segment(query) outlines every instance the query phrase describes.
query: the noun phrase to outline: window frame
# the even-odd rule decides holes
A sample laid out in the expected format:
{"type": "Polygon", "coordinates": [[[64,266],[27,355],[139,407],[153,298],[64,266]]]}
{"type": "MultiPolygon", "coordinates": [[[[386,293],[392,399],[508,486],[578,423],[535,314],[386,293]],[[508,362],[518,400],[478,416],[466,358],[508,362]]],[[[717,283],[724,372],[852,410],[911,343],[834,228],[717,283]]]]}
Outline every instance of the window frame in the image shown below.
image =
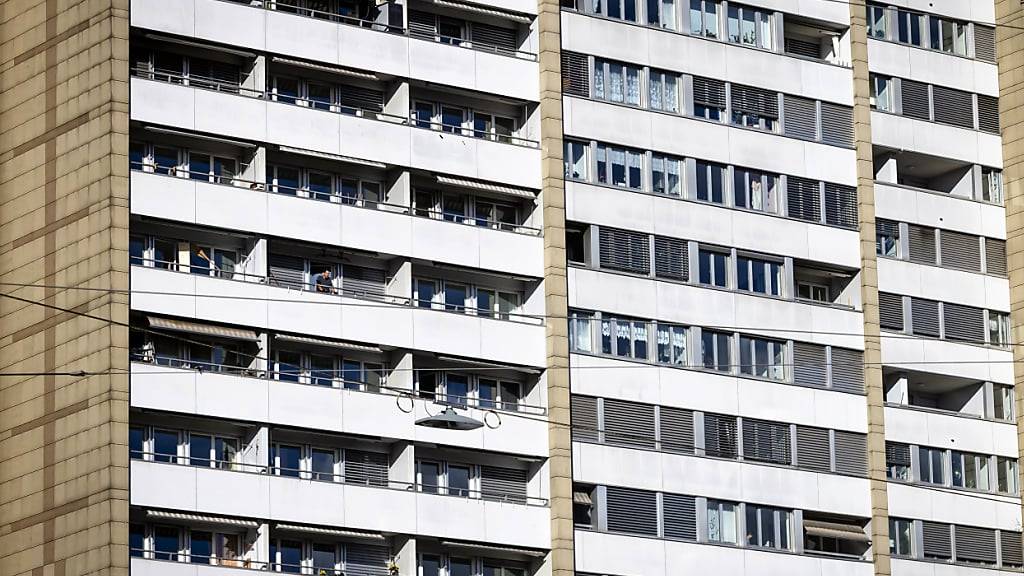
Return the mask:
{"type": "Polygon", "coordinates": [[[739,374],[746,376],[774,381],[784,382],[788,380],[788,371],[786,370],[787,342],[780,340],[748,335],[740,335],[739,340],[740,351],[739,366],[739,374]],[[765,344],[768,361],[765,365],[765,373],[761,375],[760,364],[757,357],[759,343],[765,344]],[[746,365],[743,360],[745,347],[752,363],[746,365]],[[775,363],[774,358],[778,358],[779,362],[775,363]]]}
{"type": "Polygon", "coordinates": [[[744,544],[746,547],[789,551],[793,549],[793,515],[792,511],[776,507],[751,504],[743,504],[745,529],[747,540],[744,544]],[[762,531],[763,512],[771,513],[772,528],[771,526],[772,540],[765,543],[761,541],[762,531]],[[752,510],[758,525],[754,531],[749,524],[750,517],[752,510]]]}
{"type": "Polygon", "coordinates": [[[785,297],[784,288],[784,283],[787,273],[784,261],[779,261],[774,259],[746,253],[737,253],[735,257],[736,275],[736,281],[735,290],[741,292],[779,298],[785,297]],[[756,268],[761,268],[764,275],[764,291],[756,290],[755,273],[756,268]],[[740,270],[745,267],[745,271],[740,270]],[[746,283],[746,288],[742,285],[746,283]]]}
{"type": "Polygon", "coordinates": [[[691,35],[714,39],[721,39],[721,26],[720,16],[722,12],[722,4],[717,0],[691,0],[687,11],[689,23],[687,27],[687,33],[691,35]],[[700,25],[700,31],[693,31],[694,24],[700,25]]]}
{"type": "Polygon", "coordinates": [[[729,2],[726,14],[725,40],[730,43],[770,51],[775,51],[774,24],[774,13],[764,9],[731,2],[729,2]],[[753,42],[745,42],[743,29],[746,16],[749,12],[753,12],[753,29],[754,35],[753,42]],[[731,23],[736,21],[736,38],[733,38],[731,23]],[[766,42],[764,33],[766,29],[771,32],[766,42]]]}
{"type": "Polygon", "coordinates": [[[741,517],[740,504],[732,502],[708,498],[705,507],[706,511],[704,524],[701,528],[708,542],[724,545],[731,545],[735,546],[739,544],[739,521],[741,517]],[[731,539],[726,537],[726,511],[732,514],[731,529],[731,539]],[[712,536],[712,518],[717,518],[717,537],[712,536]]]}
{"type": "Polygon", "coordinates": [[[724,289],[733,289],[732,282],[730,278],[730,269],[733,265],[733,254],[729,251],[712,247],[698,246],[698,266],[697,283],[702,286],[719,288],[724,289]],[[718,271],[717,258],[724,259],[721,268],[723,278],[718,278],[718,271]],[[705,259],[707,262],[707,281],[702,280],[705,275],[704,271],[705,259]]]}

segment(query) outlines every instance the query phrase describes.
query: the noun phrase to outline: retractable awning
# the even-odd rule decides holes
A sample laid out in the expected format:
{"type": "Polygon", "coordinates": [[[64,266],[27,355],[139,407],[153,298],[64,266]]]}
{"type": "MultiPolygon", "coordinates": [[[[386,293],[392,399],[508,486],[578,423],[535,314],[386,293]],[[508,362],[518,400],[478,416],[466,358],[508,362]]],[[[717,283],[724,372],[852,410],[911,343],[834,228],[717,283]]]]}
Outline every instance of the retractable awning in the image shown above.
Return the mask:
{"type": "Polygon", "coordinates": [[[467,368],[481,367],[488,368],[500,368],[527,374],[536,374],[540,373],[540,369],[535,368],[505,364],[468,359],[453,356],[437,355],[436,358],[441,361],[464,365],[467,368]]]}
{"type": "Polygon", "coordinates": [[[590,494],[586,492],[582,491],[574,491],[573,496],[573,502],[578,504],[591,505],[592,501],[590,494]]]}
{"type": "Polygon", "coordinates": [[[377,75],[373,73],[360,71],[342,67],[320,64],[276,56],[272,58],[275,63],[279,63],[321,71],[365,79],[370,80],[378,80],[377,75]]]}
{"type": "Polygon", "coordinates": [[[347,156],[316,151],[288,146],[278,145],[278,150],[284,152],[316,157],[377,168],[386,168],[387,165],[383,163],[347,156]]]}
{"type": "Polygon", "coordinates": [[[149,327],[154,329],[175,331],[201,335],[248,341],[258,341],[259,337],[254,331],[245,329],[199,323],[183,320],[149,316],[148,321],[149,327]]]}
{"type": "Polygon", "coordinates": [[[484,191],[521,198],[536,199],[536,193],[530,190],[521,188],[477,181],[463,178],[441,175],[436,175],[436,179],[438,183],[452,186],[484,191]]]}
{"type": "Polygon", "coordinates": [[[527,548],[487,545],[479,543],[442,540],[440,544],[447,547],[478,552],[496,552],[509,553],[538,558],[544,557],[548,552],[542,550],[527,548]]]}
{"type": "Polygon", "coordinates": [[[306,344],[346,350],[378,353],[382,351],[380,347],[369,345],[359,344],[351,342],[321,338],[286,334],[275,334],[275,341],[288,342],[306,344]]]}
{"type": "Polygon", "coordinates": [[[223,517],[157,510],[148,510],[146,514],[148,518],[163,520],[178,521],[193,523],[233,526],[249,528],[258,528],[260,524],[259,522],[252,520],[228,517],[223,517]]]}
{"type": "Polygon", "coordinates": [[[858,526],[832,522],[813,520],[804,520],[804,530],[807,535],[828,537],[852,541],[870,543],[871,541],[870,537],[858,526]]]}
{"type": "Polygon", "coordinates": [[[277,523],[274,527],[278,530],[340,537],[350,537],[374,540],[384,540],[385,538],[382,534],[374,532],[367,532],[354,530],[330,528],[290,524],[277,523]]]}
{"type": "Polygon", "coordinates": [[[509,11],[496,9],[452,0],[434,0],[435,4],[460,10],[493,16],[521,23],[531,23],[533,18],[526,15],[509,11]]]}

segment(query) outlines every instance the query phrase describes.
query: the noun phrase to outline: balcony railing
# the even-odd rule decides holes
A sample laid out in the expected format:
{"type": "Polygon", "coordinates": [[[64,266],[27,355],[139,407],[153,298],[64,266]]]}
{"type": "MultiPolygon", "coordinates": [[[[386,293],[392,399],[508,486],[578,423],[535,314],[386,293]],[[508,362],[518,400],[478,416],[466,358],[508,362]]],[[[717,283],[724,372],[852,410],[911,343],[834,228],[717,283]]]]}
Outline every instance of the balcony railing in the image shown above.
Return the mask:
{"type": "MultiPolygon", "coordinates": [[[[537,61],[537,54],[517,49],[511,49],[486,42],[474,41],[437,34],[418,33],[407,28],[337,13],[320,10],[274,0],[224,0],[231,2],[274,11],[310,18],[329,21],[344,25],[354,26],[372,30],[421,39],[463,48],[494,53],[499,55],[537,61]]],[[[387,2],[382,4],[378,2],[377,7],[381,9],[393,3],[387,2]]]]}
{"type": "Polygon", "coordinates": [[[456,224],[470,225],[502,231],[537,236],[542,235],[540,228],[500,221],[492,218],[472,217],[439,210],[418,208],[414,210],[408,206],[384,202],[336,192],[325,192],[266,183],[239,177],[233,174],[220,174],[192,171],[176,166],[159,165],[151,161],[130,161],[130,169],[141,172],[168,177],[193,180],[237,188],[247,188],[254,192],[267,192],[330,203],[408,215],[456,224]]]}
{"type": "Polygon", "coordinates": [[[349,392],[357,392],[418,398],[438,404],[449,405],[459,408],[473,408],[490,411],[523,413],[539,416],[547,415],[546,407],[520,402],[500,401],[475,397],[454,395],[437,392],[427,392],[387,385],[386,380],[375,382],[344,377],[345,369],[331,370],[309,370],[305,369],[267,370],[202,361],[190,360],[168,355],[155,354],[134,350],[130,354],[130,361],[176,369],[226,374],[250,378],[321,387],[349,392]]]}
{"type": "MultiPolygon", "coordinates": [[[[206,468],[241,473],[268,475],[299,480],[333,483],[393,490],[412,491],[428,494],[532,506],[548,506],[548,499],[533,497],[522,493],[491,490],[484,491],[472,489],[440,486],[422,483],[393,481],[386,477],[387,470],[375,470],[364,467],[357,467],[363,478],[356,479],[331,472],[292,468],[268,465],[206,459],[195,459],[183,455],[135,450],[130,450],[130,459],[161,464],[206,468]]],[[[351,468],[351,463],[346,463],[345,468],[351,468]]]]}
{"type": "Polygon", "coordinates": [[[407,117],[383,112],[376,110],[342,106],[338,103],[310,100],[301,97],[248,88],[236,83],[215,79],[185,75],[175,71],[152,70],[145,66],[137,66],[130,69],[131,75],[139,78],[243,96],[297,106],[331,113],[347,115],[429,130],[438,131],[522,147],[539,148],[538,141],[511,135],[496,135],[466,127],[421,120],[411,121],[407,117]]]}

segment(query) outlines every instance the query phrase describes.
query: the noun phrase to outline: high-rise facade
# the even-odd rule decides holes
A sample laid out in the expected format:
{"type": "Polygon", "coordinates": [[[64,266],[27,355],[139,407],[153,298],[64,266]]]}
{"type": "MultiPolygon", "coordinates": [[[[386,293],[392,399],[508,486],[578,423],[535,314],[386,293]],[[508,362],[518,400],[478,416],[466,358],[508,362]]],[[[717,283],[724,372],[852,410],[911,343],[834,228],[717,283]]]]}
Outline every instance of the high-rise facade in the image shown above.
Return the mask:
{"type": "Polygon", "coordinates": [[[10,1],[0,23],[0,521],[0,576],[124,573],[197,576],[254,571],[360,576],[659,576],[679,573],[934,576],[1022,571],[1018,402],[1020,243],[1017,94],[1024,12],[1011,0],[852,2],[832,0],[492,0],[195,0],[68,3],[10,1]]]}

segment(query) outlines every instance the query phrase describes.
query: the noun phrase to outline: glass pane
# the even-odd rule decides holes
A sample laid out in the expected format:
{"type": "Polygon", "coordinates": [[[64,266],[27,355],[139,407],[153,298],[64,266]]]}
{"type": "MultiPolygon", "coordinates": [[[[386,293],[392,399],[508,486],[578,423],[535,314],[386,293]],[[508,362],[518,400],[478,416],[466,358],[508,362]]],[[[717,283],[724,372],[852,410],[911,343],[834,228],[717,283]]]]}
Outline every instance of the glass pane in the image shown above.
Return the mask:
{"type": "Polygon", "coordinates": [[[439,480],[440,476],[440,465],[432,462],[421,462],[419,468],[421,491],[428,493],[438,493],[439,480]]]}
{"type": "Polygon", "coordinates": [[[155,172],[159,174],[168,174],[173,175],[178,164],[178,153],[177,149],[158,146],[155,146],[153,156],[155,167],[155,172]]]}
{"type": "Polygon", "coordinates": [[[468,377],[464,375],[452,374],[446,375],[446,398],[448,402],[457,405],[465,405],[469,390],[468,377]]]}
{"type": "Polygon", "coordinates": [[[448,493],[451,495],[469,497],[470,471],[468,467],[456,466],[449,465],[448,472],[448,493]]]}
{"type": "Polygon", "coordinates": [[[331,90],[329,85],[313,83],[307,83],[307,98],[310,102],[311,106],[318,109],[329,110],[332,101],[331,90]]]}
{"type": "Polygon", "coordinates": [[[154,460],[161,462],[176,462],[178,443],[178,433],[173,431],[155,430],[153,433],[153,442],[154,460]]]}
{"type": "Polygon", "coordinates": [[[211,436],[191,434],[189,441],[189,461],[192,466],[201,466],[210,467],[210,458],[212,447],[212,441],[211,436]]]}
{"type": "Polygon", "coordinates": [[[275,445],[277,473],[282,476],[299,477],[300,459],[301,449],[297,446],[283,445],[275,445]]]}
{"type": "MultiPolygon", "coordinates": [[[[334,544],[313,543],[312,548],[312,567],[315,569],[327,569],[331,574],[338,560],[336,556],[336,548],[334,544]]],[[[320,572],[314,572],[319,576],[320,572]]]]}
{"type": "Polygon", "coordinates": [[[299,186],[299,174],[297,169],[282,167],[276,167],[275,191],[281,193],[292,194],[294,195],[299,186]]]}
{"type": "Polygon", "coordinates": [[[300,354],[296,352],[278,351],[277,374],[277,379],[284,381],[298,382],[300,371],[300,354]]]}
{"type": "Polygon", "coordinates": [[[216,466],[224,468],[231,468],[236,459],[238,451],[238,441],[234,439],[216,438],[214,445],[214,458],[216,461],[216,466]]]}
{"type": "Polygon", "coordinates": [[[364,380],[361,362],[348,359],[344,359],[342,362],[341,375],[345,388],[357,390],[361,389],[361,384],[364,380]]]}
{"type": "Polygon", "coordinates": [[[144,429],[140,427],[130,427],[129,432],[129,450],[131,458],[142,458],[144,454],[144,429]]]}
{"type": "Polygon", "coordinates": [[[135,557],[142,557],[145,545],[145,528],[143,524],[134,523],[130,523],[129,528],[129,548],[130,556],[135,557]]]}
{"type": "Polygon", "coordinates": [[[423,103],[416,103],[414,111],[414,116],[417,127],[425,128],[429,128],[431,127],[433,112],[433,107],[431,104],[423,103]]]}
{"type": "Polygon", "coordinates": [[[318,200],[329,200],[332,192],[332,178],[329,174],[314,172],[309,172],[308,179],[308,187],[310,191],[310,196],[318,200]]]}
{"type": "Polygon", "coordinates": [[[333,450],[313,449],[311,458],[312,478],[316,480],[332,481],[334,478],[335,455],[333,450]]]}
{"type": "Polygon", "coordinates": [[[472,562],[467,559],[452,558],[449,562],[448,576],[472,576],[472,562]]]}
{"type": "Polygon", "coordinates": [[[519,383],[511,382],[501,382],[501,404],[504,409],[509,410],[517,410],[521,398],[521,387],[519,383]]]}
{"type": "Polygon", "coordinates": [[[424,281],[417,281],[416,288],[416,297],[418,306],[423,307],[431,307],[435,294],[435,284],[430,281],[424,281]]]}
{"type": "Polygon", "coordinates": [[[287,103],[295,103],[298,96],[299,88],[299,83],[297,79],[277,77],[276,80],[275,100],[287,103]]]}
{"type": "Polygon", "coordinates": [[[193,563],[210,563],[213,552],[213,533],[204,531],[191,531],[190,536],[190,561],[193,563]]]}
{"type": "Polygon", "coordinates": [[[445,310],[463,311],[466,305],[467,289],[464,285],[446,284],[444,293],[445,305],[445,310]]]}
{"type": "Polygon", "coordinates": [[[442,130],[446,132],[455,133],[461,133],[461,126],[464,120],[463,110],[449,107],[442,107],[441,122],[442,120],[442,130]]]}
{"type": "Polygon", "coordinates": [[[302,542],[283,540],[279,544],[278,549],[279,557],[278,561],[282,572],[291,573],[298,573],[301,571],[302,553],[302,542]]]}
{"type": "Polygon", "coordinates": [[[421,560],[420,565],[420,572],[421,576],[440,576],[440,570],[441,564],[440,557],[431,555],[424,555],[421,560]]]}
{"type": "Polygon", "coordinates": [[[316,355],[310,355],[310,378],[312,384],[322,386],[333,386],[333,381],[334,361],[333,357],[316,355]]]}
{"type": "Polygon", "coordinates": [[[497,382],[490,380],[480,380],[478,386],[478,402],[480,407],[485,408],[492,408],[496,407],[497,391],[497,382]]]}
{"type": "Polygon", "coordinates": [[[158,526],[153,529],[153,547],[155,552],[154,558],[162,560],[169,560],[174,561],[178,560],[179,542],[179,529],[174,527],[158,526]]]}
{"type": "Polygon", "coordinates": [[[211,168],[210,156],[203,154],[193,154],[189,154],[189,175],[192,179],[205,180],[209,180],[210,176],[211,168]]]}

